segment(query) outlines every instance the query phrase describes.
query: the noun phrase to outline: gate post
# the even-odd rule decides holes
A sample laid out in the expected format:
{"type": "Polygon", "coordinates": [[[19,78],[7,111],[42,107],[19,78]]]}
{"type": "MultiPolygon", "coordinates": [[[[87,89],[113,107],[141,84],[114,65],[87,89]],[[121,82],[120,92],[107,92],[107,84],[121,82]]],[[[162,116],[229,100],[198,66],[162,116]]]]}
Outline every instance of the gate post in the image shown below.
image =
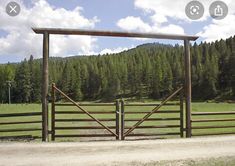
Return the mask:
{"type": "Polygon", "coordinates": [[[124,102],[122,98],[121,103],[121,140],[124,140],[125,139],[124,134],[125,123],[124,116],[124,102]]]}
{"type": "Polygon", "coordinates": [[[55,90],[54,86],[55,88],[55,83],[52,83],[52,85],[51,89],[52,87],[51,92],[51,140],[54,141],[55,139],[55,90]]]}
{"type": "Polygon", "coordinates": [[[186,136],[187,138],[191,137],[191,66],[190,49],[190,45],[189,40],[184,40],[185,57],[185,89],[186,105],[186,136]]]}
{"type": "Polygon", "coordinates": [[[117,137],[116,135],[116,140],[119,140],[119,100],[116,100],[116,104],[115,102],[116,108],[116,131],[117,137]]]}
{"type": "Polygon", "coordinates": [[[180,93],[180,135],[182,139],[184,136],[184,106],[183,108],[184,100],[184,95],[183,91],[184,93],[183,88],[180,93]]]}
{"type": "Polygon", "coordinates": [[[42,141],[48,141],[48,86],[49,82],[48,71],[49,51],[49,34],[48,32],[44,32],[43,37],[43,65],[42,80],[43,78],[42,87],[42,141]]]}

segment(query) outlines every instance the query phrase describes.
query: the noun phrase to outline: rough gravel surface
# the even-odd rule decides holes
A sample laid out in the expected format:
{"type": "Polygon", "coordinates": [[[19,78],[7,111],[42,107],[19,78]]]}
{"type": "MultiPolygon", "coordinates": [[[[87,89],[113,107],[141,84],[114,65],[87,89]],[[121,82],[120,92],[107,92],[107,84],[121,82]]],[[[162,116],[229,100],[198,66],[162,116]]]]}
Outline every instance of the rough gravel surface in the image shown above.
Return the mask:
{"type": "Polygon", "coordinates": [[[76,165],[86,166],[93,165],[160,165],[179,165],[184,165],[183,162],[188,160],[193,161],[215,158],[229,158],[231,159],[235,157],[235,136],[225,136],[221,137],[205,137],[201,138],[179,139],[152,140],[130,141],[111,141],[81,142],[41,143],[35,143],[31,142],[27,143],[7,142],[0,143],[0,165],[8,166],[15,165],[19,166],[28,165],[32,166],[47,165],[53,166],[76,165]],[[176,160],[175,164],[168,164],[176,160]]]}

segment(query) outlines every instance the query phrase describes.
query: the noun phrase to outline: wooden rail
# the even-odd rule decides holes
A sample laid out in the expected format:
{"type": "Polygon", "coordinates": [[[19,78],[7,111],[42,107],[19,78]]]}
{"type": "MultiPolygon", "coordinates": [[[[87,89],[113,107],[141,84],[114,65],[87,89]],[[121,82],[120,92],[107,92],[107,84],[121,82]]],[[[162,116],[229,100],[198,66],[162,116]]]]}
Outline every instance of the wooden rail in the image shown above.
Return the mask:
{"type": "MultiPolygon", "coordinates": [[[[127,104],[123,101],[121,101],[121,139],[124,140],[126,136],[133,135],[132,131],[135,129],[139,129],[158,128],[179,128],[181,132],[176,132],[182,137],[184,136],[183,131],[184,133],[183,120],[183,99],[182,90],[183,88],[181,87],[174,92],[163,101],[159,104],[148,104],[143,103],[143,104],[136,103],[127,104]],[[177,125],[159,125],[143,126],[139,126],[145,121],[178,121],[181,123],[177,125]],[[137,107],[146,106],[155,106],[153,110],[151,111],[125,111],[125,107],[129,107],[130,106],[139,106],[137,107]],[[149,117],[154,114],[179,114],[179,117],[169,118],[149,118],[149,117]],[[180,102],[178,103],[166,103],[178,93],[181,92],[180,95],[180,102]],[[129,118],[125,119],[125,115],[127,115],[128,114],[132,114],[136,115],[141,114],[147,114],[141,119],[133,118],[135,119],[129,118]],[[160,110],[161,106],[162,108],[164,106],[179,106],[179,110],[172,109],[172,110],[166,109],[168,110],[160,110]],[[126,127],[125,122],[129,122],[131,121],[138,121],[132,126],[127,126],[126,127]],[[127,129],[125,133],[124,130],[127,129]]],[[[143,133],[139,135],[148,135],[148,133],[143,133]]],[[[138,137],[138,133],[137,135],[133,134],[138,137]]]]}
{"type": "Polygon", "coordinates": [[[124,137],[130,133],[138,126],[141,124],[147,119],[154,113],[158,111],[159,111],[160,108],[165,104],[178,93],[183,89],[182,87],[178,89],[170,95],[157,106],[150,112],[145,115],[142,119],[135,124],[128,130],[124,133],[124,137]]]}
{"type": "Polygon", "coordinates": [[[173,132],[171,133],[142,133],[130,134],[126,136],[130,137],[143,136],[163,136],[176,135],[180,135],[180,133],[178,132],[173,132]]]}
{"type": "Polygon", "coordinates": [[[55,138],[70,137],[105,137],[114,136],[119,140],[119,130],[120,130],[122,141],[127,136],[136,136],[140,135],[144,136],[163,135],[180,135],[182,138],[184,135],[183,118],[183,94],[182,87],[178,89],[159,104],[151,103],[125,103],[122,99],[119,103],[118,99],[115,103],[79,103],[75,102],[66,95],[52,84],[52,121],[52,140],[55,140],[55,138]],[[135,128],[136,130],[147,129],[173,129],[175,128],[179,128],[179,132],[165,133],[145,133],[137,134],[132,132],[135,128]],[[80,107],[83,106],[90,107],[101,106],[115,106],[115,111],[87,111],[80,107]],[[56,131],[60,131],[69,130],[71,131],[76,130],[91,130],[91,134],[56,134],[56,131]],[[55,96],[55,92],[57,92],[69,100],[72,103],[56,103],[55,96]],[[77,123],[78,126],[74,125],[70,125],[62,126],[62,124],[69,122],[87,122],[98,122],[99,126],[94,125],[89,125],[85,124],[81,126],[77,123]],[[139,125],[145,121],[165,121],[169,123],[162,125],[139,125]],[[177,117],[172,117],[166,118],[162,117],[156,118],[151,118],[149,117],[154,114],[171,114],[175,116],[178,115],[177,117]],[[63,115],[87,115],[91,118],[82,117],[69,119],[61,117],[63,115]],[[125,114],[136,115],[146,114],[143,119],[135,118],[129,118],[125,119],[125,114]],[[116,115],[115,117],[109,118],[109,117],[98,119],[94,119],[93,115],[97,114],[104,115],[116,115]],[[92,134],[92,130],[99,130],[102,129],[109,131],[109,134],[102,134],[98,133],[92,134]],[[132,107],[134,106],[139,107],[140,111],[125,111],[124,108],[127,107],[132,107]],[[181,91],[179,98],[180,98],[179,102],[167,102],[172,98],[178,94],[181,91]],[[141,111],[141,108],[146,106],[155,106],[151,111],[141,111]],[[79,111],[69,110],[65,110],[67,106],[75,106],[79,108],[79,111]],[[126,125],[125,126],[125,122],[137,122],[134,126],[126,125]],[[115,125],[104,125],[103,122],[116,122],[115,125]],[[178,124],[170,124],[169,121],[175,121],[180,123],[178,124]],[[169,106],[179,107],[178,109],[174,108],[171,109],[167,108],[169,106]],[[57,110],[56,107],[63,107],[63,110],[57,110]],[[168,109],[159,109],[164,106],[168,109]],[[121,130],[119,127],[119,122],[121,122],[121,130]],[[114,135],[112,129],[116,130],[114,135]],[[127,130],[125,134],[123,130],[127,130]],[[119,116],[119,112],[121,113],[119,116]],[[58,124],[61,123],[61,125],[58,124]]]}
{"type": "MultiPolygon", "coordinates": [[[[90,119],[55,119],[55,122],[91,122],[94,120],[90,119]]],[[[108,119],[99,119],[99,121],[116,121],[116,119],[114,118],[108,118],[110,119],[106,118],[108,119]]]]}
{"type": "Polygon", "coordinates": [[[42,137],[31,135],[29,134],[36,131],[42,131],[42,130],[41,126],[35,126],[31,124],[42,124],[42,120],[31,120],[27,118],[34,117],[39,117],[39,119],[42,115],[42,113],[40,112],[18,112],[16,113],[6,113],[0,114],[0,118],[7,119],[7,121],[2,121],[2,119],[1,119],[0,124],[1,128],[0,129],[0,133],[2,133],[0,137],[0,140],[9,140],[28,139],[37,139],[42,137]],[[19,117],[24,117],[24,119],[20,120],[16,119],[19,117]],[[27,125],[27,128],[25,128],[25,125],[27,125]],[[18,135],[15,135],[15,133],[18,133],[18,135]]]}
{"type": "Polygon", "coordinates": [[[89,137],[87,136],[94,137],[105,137],[109,136],[113,137],[114,135],[118,140],[119,138],[119,104],[117,100],[116,103],[78,103],[74,101],[65,94],[54,85],[56,84],[52,84],[52,116],[51,114],[52,120],[52,132],[51,130],[52,135],[51,140],[54,141],[56,137],[57,138],[68,137],[89,137]],[[56,134],[57,129],[58,130],[92,130],[95,129],[103,129],[108,130],[109,134],[73,134],[69,135],[63,134],[56,134]],[[89,126],[58,126],[58,124],[56,124],[61,122],[65,123],[70,122],[96,122],[100,125],[98,126],[89,126]],[[99,106],[112,106],[114,109],[114,111],[89,111],[89,112],[80,106],[94,107],[99,106]],[[56,99],[55,98],[56,94],[55,93],[57,92],[66,98],[70,103],[55,103],[56,99]],[[89,116],[89,119],[85,117],[83,118],[80,117],[78,118],[75,117],[71,119],[59,118],[55,116],[57,115],[85,115],[89,116]],[[67,110],[67,111],[63,109],[63,111],[56,110],[56,107],[71,107],[69,106],[74,106],[80,109],[78,110],[72,110],[74,111],[67,110]],[[104,118],[98,119],[92,116],[96,114],[105,115],[115,115],[115,117],[109,118],[104,118]],[[116,122],[114,127],[112,126],[104,125],[103,122],[116,122]],[[117,129],[115,131],[111,130],[113,129],[117,129]]]}
{"type": "Polygon", "coordinates": [[[4,114],[0,114],[0,117],[9,117],[7,118],[11,117],[26,116],[35,116],[42,115],[42,113],[40,112],[28,112],[26,113],[14,113],[4,114]]]}
{"type": "Polygon", "coordinates": [[[226,112],[193,112],[192,114],[193,116],[197,116],[212,115],[230,115],[234,114],[235,116],[235,111],[230,111],[226,112]]]}
{"type": "Polygon", "coordinates": [[[16,121],[14,122],[0,122],[0,125],[7,125],[20,124],[29,124],[38,123],[42,123],[42,121],[16,121]]]}
{"type": "Polygon", "coordinates": [[[100,125],[105,129],[108,131],[116,137],[118,136],[118,135],[105,125],[98,120],[98,119],[93,116],[87,111],[83,108],[77,103],[74,101],[59,89],[53,84],[52,87],[53,87],[52,89],[56,90],[58,92],[66,98],[72,103],[80,110],[85,114],[87,115],[100,125]]]}
{"type": "Polygon", "coordinates": [[[234,134],[235,134],[235,129],[234,130],[234,132],[227,132],[220,130],[222,131],[216,131],[213,129],[232,129],[235,128],[235,127],[234,121],[235,122],[235,111],[220,111],[218,112],[192,112],[192,114],[191,114],[193,118],[191,120],[192,128],[193,132],[194,130],[198,131],[196,133],[192,133],[192,136],[202,136],[215,135],[234,134]],[[203,116],[207,116],[207,118],[205,119],[198,119],[194,117],[201,117],[203,116]],[[212,122],[227,122],[226,124],[222,124],[218,123],[216,124],[212,122]],[[206,131],[208,132],[206,133],[197,133],[201,131],[201,130],[206,131]],[[208,124],[206,125],[196,125],[196,126],[193,124],[200,124],[198,123],[208,124]],[[220,117],[223,116],[227,116],[223,118],[220,117]],[[227,117],[228,115],[231,117],[227,117]],[[211,125],[207,125],[210,124],[211,122],[211,125]],[[232,117],[230,116],[234,116],[234,117],[232,117]],[[209,118],[212,117],[214,118],[209,118]],[[213,131],[210,131],[211,130],[213,131]]]}

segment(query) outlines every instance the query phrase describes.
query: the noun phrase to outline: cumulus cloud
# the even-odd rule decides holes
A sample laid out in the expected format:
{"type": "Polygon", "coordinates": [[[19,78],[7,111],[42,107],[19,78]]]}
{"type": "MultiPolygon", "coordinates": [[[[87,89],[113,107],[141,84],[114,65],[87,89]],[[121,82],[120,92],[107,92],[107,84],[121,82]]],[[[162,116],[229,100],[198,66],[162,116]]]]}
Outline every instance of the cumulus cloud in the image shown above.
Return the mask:
{"type": "Polygon", "coordinates": [[[134,30],[147,32],[151,31],[152,28],[139,17],[128,16],[128,17],[120,19],[117,23],[117,24],[119,27],[128,31],[132,31],[134,30]]]}
{"type": "Polygon", "coordinates": [[[229,1],[230,0],[226,1],[226,2],[229,8],[229,12],[227,16],[224,19],[220,20],[212,20],[211,23],[203,27],[203,29],[196,35],[198,35],[204,38],[204,40],[209,42],[221,39],[225,39],[234,35],[235,35],[235,2],[229,1]]]}
{"type": "MultiPolygon", "coordinates": [[[[129,31],[133,31],[148,32],[165,33],[171,33],[180,34],[184,34],[184,29],[181,27],[177,25],[171,24],[163,26],[161,25],[163,24],[155,24],[151,25],[151,24],[145,22],[139,17],[128,16],[128,17],[120,19],[117,23],[117,26],[124,30],[129,31]]],[[[165,18],[162,18],[161,22],[165,22],[164,19],[165,18]]]]}
{"type": "Polygon", "coordinates": [[[134,46],[129,47],[131,48],[125,47],[120,47],[112,49],[107,48],[102,50],[100,53],[100,55],[109,54],[115,53],[119,53],[125,51],[129,49],[134,48],[134,46]]]}
{"type": "MultiPolygon", "coordinates": [[[[148,23],[144,23],[149,25],[154,32],[182,33],[183,29],[180,25],[189,24],[192,22],[185,14],[185,8],[186,4],[191,1],[185,0],[174,1],[170,0],[135,0],[134,4],[136,8],[141,9],[146,15],[150,15],[150,19],[152,24],[148,23]],[[166,24],[172,20],[174,20],[180,24],[178,25],[173,24],[166,26],[161,25],[166,24]]],[[[235,17],[235,2],[232,0],[223,0],[228,6],[229,10],[229,14],[225,19],[221,20],[211,20],[209,13],[209,5],[216,0],[209,0],[205,1],[199,1],[204,5],[205,12],[202,18],[196,21],[198,24],[201,22],[208,24],[201,29],[198,29],[198,35],[207,41],[213,41],[222,38],[226,38],[231,36],[235,34],[235,21],[234,23],[235,17]]],[[[120,28],[125,29],[125,27],[123,26],[120,28]]]]}
{"type": "MultiPolygon", "coordinates": [[[[42,35],[38,35],[34,33],[31,29],[31,27],[52,27],[75,28],[94,28],[96,23],[99,21],[96,17],[90,19],[86,18],[82,15],[82,8],[78,6],[71,10],[67,10],[63,8],[56,8],[52,6],[45,0],[33,0],[30,8],[26,7],[21,1],[17,1],[21,6],[21,12],[18,16],[14,17],[8,16],[5,12],[5,7],[8,1],[4,0],[0,2],[0,30],[4,31],[7,35],[0,37],[0,43],[1,47],[0,52],[0,56],[6,55],[11,56],[16,56],[27,57],[32,54],[36,57],[41,57],[42,51],[42,35]]],[[[51,47],[50,45],[50,55],[55,56],[64,56],[70,54],[88,54],[93,52],[94,45],[97,39],[92,37],[86,36],[66,36],[52,35],[50,38],[51,47]]]]}

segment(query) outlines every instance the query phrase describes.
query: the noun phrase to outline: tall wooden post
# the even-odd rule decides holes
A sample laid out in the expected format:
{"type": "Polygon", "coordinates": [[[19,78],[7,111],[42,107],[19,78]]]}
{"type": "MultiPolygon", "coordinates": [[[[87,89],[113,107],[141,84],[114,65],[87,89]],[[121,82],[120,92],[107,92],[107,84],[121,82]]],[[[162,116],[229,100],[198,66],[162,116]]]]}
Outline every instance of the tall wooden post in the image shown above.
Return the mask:
{"type": "Polygon", "coordinates": [[[182,139],[184,136],[184,105],[183,107],[184,103],[184,92],[182,89],[180,92],[180,135],[182,139]]]}
{"type": "Polygon", "coordinates": [[[190,45],[189,40],[184,40],[185,57],[184,61],[185,59],[185,95],[186,103],[185,101],[186,107],[186,136],[187,138],[191,137],[191,66],[190,49],[190,45]]]}
{"type": "Polygon", "coordinates": [[[121,140],[124,140],[125,139],[124,135],[125,123],[124,116],[125,118],[124,105],[124,101],[122,98],[121,103],[121,140]]]}
{"type": "Polygon", "coordinates": [[[119,106],[119,100],[116,100],[116,104],[115,102],[116,108],[116,131],[117,137],[116,135],[116,140],[119,140],[119,111],[120,113],[119,109],[120,111],[119,106]]]}
{"type": "Polygon", "coordinates": [[[52,83],[51,90],[51,140],[54,141],[55,141],[55,90],[54,86],[55,88],[55,83],[52,83]]]}
{"type": "Polygon", "coordinates": [[[48,70],[49,50],[49,34],[48,32],[44,32],[43,37],[43,64],[42,81],[42,141],[48,141],[48,97],[48,87],[49,83],[48,70]]]}

